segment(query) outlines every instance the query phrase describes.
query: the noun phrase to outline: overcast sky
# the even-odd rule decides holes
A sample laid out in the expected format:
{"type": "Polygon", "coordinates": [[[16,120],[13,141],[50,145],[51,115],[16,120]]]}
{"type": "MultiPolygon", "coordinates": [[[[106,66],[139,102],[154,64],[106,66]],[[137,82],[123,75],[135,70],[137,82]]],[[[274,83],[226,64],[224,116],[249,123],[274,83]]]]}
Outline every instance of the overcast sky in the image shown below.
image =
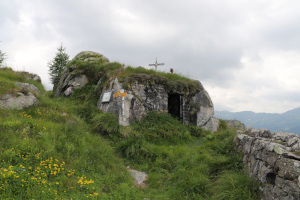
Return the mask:
{"type": "Polygon", "coordinates": [[[52,89],[49,79],[47,63],[54,57],[61,42],[72,59],[80,51],[89,50],[103,54],[111,60],[135,67],[141,66],[146,67],[158,57],[158,62],[165,62],[164,66],[158,68],[166,72],[173,68],[175,72],[191,78],[200,80],[203,85],[210,95],[216,110],[268,112],[275,113],[281,113],[300,106],[300,0],[294,0],[156,0],[63,0],[0,0],[0,49],[7,54],[6,64],[16,70],[23,70],[39,74],[46,89],[52,89]]]}

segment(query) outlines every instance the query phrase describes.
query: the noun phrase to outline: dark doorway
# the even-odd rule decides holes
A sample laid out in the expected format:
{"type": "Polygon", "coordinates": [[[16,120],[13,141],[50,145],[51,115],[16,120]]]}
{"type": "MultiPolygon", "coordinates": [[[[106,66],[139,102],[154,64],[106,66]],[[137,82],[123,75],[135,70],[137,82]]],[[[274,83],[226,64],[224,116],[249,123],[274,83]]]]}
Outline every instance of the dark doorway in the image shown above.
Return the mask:
{"type": "Polygon", "coordinates": [[[273,173],[269,173],[266,175],[266,179],[267,183],[274,185],[275,185],[276,175],[273,173]]]}
{"type": "Polygon", "coordinates": [[[168,112],[175,118],[181,119],[180,118],[180,95],[178,94],[176,94],[172,93],[174,94],[169,94],[168,101],[168,112]]]}

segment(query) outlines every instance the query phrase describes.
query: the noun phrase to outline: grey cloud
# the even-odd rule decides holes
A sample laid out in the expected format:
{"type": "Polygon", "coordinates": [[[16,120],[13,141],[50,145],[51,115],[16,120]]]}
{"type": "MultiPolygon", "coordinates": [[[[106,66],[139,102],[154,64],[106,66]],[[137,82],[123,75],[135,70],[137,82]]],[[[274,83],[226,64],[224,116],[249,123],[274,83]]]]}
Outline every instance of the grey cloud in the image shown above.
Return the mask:
{"type": "MultiPolygon", "coordinates": [[[[227,1],[165,0],[141,1],[127,0],[122,1],[116,0],[107,1],[99,0],[75,1],[71,0],[63,1],[56,0],[35,1],[30,0],[26,1],[0,1],[0,8],[1,16],[0,25],[9,29],[5,33],[0,31],[0,40],[4,43],[20,42],[23,33],[14,33],[7,26],[7,20],[18,27],[20,13],[32,11],[32,19],[35,27],[29,32],[30,42],[46,44],[58,44],[63,43],[71,57],[84,50],[90,50],[102,53],[111,60],[134,66],[145,66],[155,61],[155,57],[167,64],[160,69],[167,71],[172,68],[179,73],[201,81],[224,90],[232,87],[238,83],[242,84],[240,88],[255,93],[262,87],[272,87],[268,80],[249,78],[243,81],[238,73],[244,66],[240,59],[245,55],[262,64],[264,59],[260,57],[260,51],[266,49],[299,50],[300,34],[298,9],[300,5],[296,0],[291,3],[278,1],[271,2],[255,0],[243,1],[231,0],[227,1]]],[[[286,93],[293,99],[298,99],[290,93],[286,93]]],[[[265,94],[264,98],[271,98],[272,89],[269,96],[265,94]]],[[[45,64],[55,55],[50,55],[45,64]]],[[[261,72],[253,70],[252,75],[261,72]]],[[[224,108],[229,106],[222,104],[224,108]]]]}

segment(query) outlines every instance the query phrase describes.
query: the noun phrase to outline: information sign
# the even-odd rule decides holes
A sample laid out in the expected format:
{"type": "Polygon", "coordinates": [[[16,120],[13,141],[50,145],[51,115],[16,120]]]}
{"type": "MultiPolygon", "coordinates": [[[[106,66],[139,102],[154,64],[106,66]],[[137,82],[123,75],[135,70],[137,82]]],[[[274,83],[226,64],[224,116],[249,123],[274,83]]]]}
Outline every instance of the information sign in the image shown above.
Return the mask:
{"type": "Polygon", "coordinates": [[[105,92],[103,95],[102,99],[102,103],[109,102],[110,102],[111,98],[111,96],[112,92],[105,92]]]}

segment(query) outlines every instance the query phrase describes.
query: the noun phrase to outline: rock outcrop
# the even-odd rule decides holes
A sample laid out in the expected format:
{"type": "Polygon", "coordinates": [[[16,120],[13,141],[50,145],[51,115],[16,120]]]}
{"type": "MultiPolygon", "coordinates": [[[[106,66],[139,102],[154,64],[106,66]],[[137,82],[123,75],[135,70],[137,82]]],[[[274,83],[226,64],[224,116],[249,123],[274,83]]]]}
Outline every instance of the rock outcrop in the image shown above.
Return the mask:
{"type": "Polygon", "coordinates": [[[15,82],[15,85],[20,89],[23,91],[26,90],[24,91],[28,91],[36,95],[37,97],[40,93],[40,92],[38,88],[32,84],[27,83],[15,82]]]}
{"type": "Polygon", "coordinates": [[[79,60],[85,62],[96,62],[101,61],[99,62],[105,63],[110,62],[108,61],[110,60],[101,54],[91,51],[83,51],[81,52],[75,56],[73,60],[79,60]]]}
{"type": "MultiPolygon", "coordinates": [[[[55,95],[56,97],[61,95],[63,93],[67,96],[71,94],[74,90],[84,87],[85,85],[89,83],[88,77],[83,73],[83,70],[78,69],[76,63],[75,64],[65,68],[61,75],[60,79],[57,84],[54,88],[56,88],[55,95]]],[[[103,63],[110,62],[107,58],[100,54],[95,52],[89,51],[85,51],[78,54],[73,58],[71,62],[74,61],[80,61],[89,63],[98,62],[103,63]]]]}
{"type": "Polygon", "coordinates": [[[258,179],[261,184],[261,188],[264,200],[296,200],[300,199],[300,158],[299,154],[300,150],[300,137],[295,134],[283,132],[276,132],[272,133],[265,129],[248,128],[244,133],[239,132],[235,142],[238,149],[242,151],[244,155],[243,160],[246,170],[254,177],[258,179]]]}
{"type": "Polygon", "coordinates": [[[197,112],[196,119],[196,124],[201,127],[203,126],[210,121],[214,114],[214,109],[213,104],[210,97],[208,93],[204,88],[202,84],[201,84],[199,80],[198,83],[200,90],[194,97],[193,95],[193,102],[192,106],[195,107],[199,108],[197,112]]]}
{"type": "Polygon", "coordinates": [[[143,187],[143,188],[147,187],[146,181],[148,177],[148,175],[144,172],[139,171],[132,169],[128,168],[127,170],[129,171],[134,180],[136,188],[137,187],[143,187]]]}
{"type": "Polygon", "coordinates": [[[188,92],[179,92],[171,89],[167,89],[163,83],[144,83],[141,81],[136,81],[130,84],[130,88],[123,92],[127,95],[123,97],[119,96],[114,98],[112,96],[122,89],[122,85],[117,78],[115,80],[111,81],[108,88],[104,89],[98,101],[97,106],[102,110],[116,115],[119,120],[119,124],[125,126],[129,125],[133,121],[140,120],[148,113],[152,111],[163,113],[168,113],[181,120],[185,124],[192,123],[200,127],[213,131],[217,131],[218,119],[213,118],[214,112],[213,104],[208,94],[199,81],[197,81],[199,86],[199,92],[192,94],[188,92]]]}
{"type": "Polygon", "coordinates": [[[217,132],[219,127],[220,121],[219,119],[215,117],[211,117],[207,123],[203,126],[201,127],[204,128],[206,130],[208,130],[212,132],[217,132]]]}
{"type": "Polygon", "coordinates": [[[226,123],[228,127],[228,128],[233,129],[239,130],[241,131],[245,131],[246,129],[245,123],[244,125],[241,121],[237,120],[224,120],[226,123]]]}
{"type": "MultiPolygon", "coordinates": [[[[102,92],[98,101],[97,107],[102,110],[114,114],[119,120],[119,124],[125,126],[129,125],[132,121],[141,120],[148,113],[152,111],[163,113],[169,113],[176,118],[180,119],[185,124],[191,123],[212,131],[217,131],[218,119],[213,118],[214,112],[214,106],[207,92],[199,81],[192,80],[186,81],[186,79],[170,82],[167,77],[160,76],[154,73],[136,73],[124,78],[118,79],[120,72],[125,69],[118,68],[119,71],[110,71],[114,75],[109,75],[104,72],[97,74],[97,78],[94,77],[93,81],[89,79],[88,72],[89,64],[101,63],[101,64],[110,62],[107,58],[100,54],[93,52],[87,51],[80,53],[71,61],[72,65],[64,69],[64,70],[56,87],[55,96],[63,94],[66,96],[70,95],[73,91],[95,81],[94,79],[98,79],[98,83],[106,84],[102,86],[102,92]],[[125,94],[114,98],[112,96],[118,92],[125,94]],[[78,67],[78,63],[83,64],[78,67]],[[81,67],[85,65],[87,69],[81,67]]],[[[100,86],[97,84],[96,89],[100,86]]]]}
{"type": "Polygon", "coordinates": [[[25,72],[17,72],[17,74],[19,74],[24,77],[28,80],[32,80],[37,81],[41,83],[41,79],[39,75],[33,73],[25,72]]]}
{"type": "Polygon", "coordinates": [[[19,110],[24,108],[33,106],[38,105],[39,102],[35,95],[39,95],[40,93],[39,89],[33,85],[32,84],[16,82],[15,85],[19,88],[15,91],[15,94],[5,94],[0,97],[0,109],[17,109],[19,110]]]}

